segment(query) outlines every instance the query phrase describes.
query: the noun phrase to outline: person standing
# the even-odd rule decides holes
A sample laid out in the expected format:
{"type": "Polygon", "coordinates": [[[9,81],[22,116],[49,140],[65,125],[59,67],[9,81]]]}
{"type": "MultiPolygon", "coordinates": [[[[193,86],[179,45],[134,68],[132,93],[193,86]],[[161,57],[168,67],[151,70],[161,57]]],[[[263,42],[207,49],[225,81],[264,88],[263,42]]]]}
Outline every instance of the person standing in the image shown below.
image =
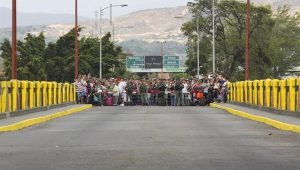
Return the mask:
{"type": "Polygon", "coordinates": [[[188,100],[189,94],[188,85],[187,81],[184,81],[183,83],[183,87],[182,91],[183,95],[183,102],[185,106],[188,106],[189,104],[188,100]]]}
{"type": "Polygon", "coordinates": [[[182,106],[182,97],[183,99],[182,94],[182,90],[184,87],[184,85],[179,81],[181,80],[177,80],[175,84],[176,98],[176,105],[178,106],[182,106]]]}
{"type": "Polygon", "coordinates": [[[83,89],[82,86],[80,79],[80,77],[79,77],[73,81],[76,81],[74,82],[76,89],[76,100],[77,104],[80,104],[81,102],[81,97],[83,89]]]}
{"type": "Polygon", "coordinates": [[[119,97],[120,94],[118,84],[119,84],[116,80],[115,83],[113,85],[113,91],[112,89],[113,95],[113,105],[116,106],[118,105],[119,97]]]}
{"type": "Polygon", "coordinates": [[[141,81],[139,88],[139,90],[141,98],[141,103],[143,106],[147,105],[147,94],[148,88],[145,82],[146,81],[141,81]]]}

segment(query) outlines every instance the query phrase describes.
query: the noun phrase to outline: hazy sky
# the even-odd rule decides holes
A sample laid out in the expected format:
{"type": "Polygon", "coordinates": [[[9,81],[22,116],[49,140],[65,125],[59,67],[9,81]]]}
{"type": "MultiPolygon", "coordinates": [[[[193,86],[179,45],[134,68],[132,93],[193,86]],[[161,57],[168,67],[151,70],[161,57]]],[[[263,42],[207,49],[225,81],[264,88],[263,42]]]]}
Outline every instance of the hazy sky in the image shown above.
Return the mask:
{"type": "MultiPolygon", "coordinates": [[[[79,6],[79,16],[95,17],[95,10],[101,6],[104,7],[109,6],[110,2],[115,5],[120,4],[128,4],[129,6],[124,8],[116,7],[113,11],[113,15],[116,16],[144,9],[181,6],[182,5],[186,5],[189,0],[78,0],[79,6]]],[[[74,0],[17,0],[18,6],[18,11],[24,12],[28,12],[33,13],[33,12],[56,13],[74,13],[74,0]]],[[[6,7],[11,8],[11,0],[0,0],[0,7],[6,7]]],[[[106,17],[110,11],[105,11],[105,15],[106,17]]]]}

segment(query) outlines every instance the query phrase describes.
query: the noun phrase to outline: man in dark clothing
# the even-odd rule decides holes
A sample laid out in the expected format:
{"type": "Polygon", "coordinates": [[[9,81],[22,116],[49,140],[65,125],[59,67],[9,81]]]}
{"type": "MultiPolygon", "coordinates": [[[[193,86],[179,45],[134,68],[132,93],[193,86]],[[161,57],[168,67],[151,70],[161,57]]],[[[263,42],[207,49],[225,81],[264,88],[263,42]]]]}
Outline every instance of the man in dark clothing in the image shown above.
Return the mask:
{"type": "Polygon", "coordinates": [[[126,102],[132,101],[133,91],[133,85],[132,81],[129,81],[126,86],[125,89],[127,94],[126,97],[126,102]]]}
{"type": "Polygon", "coordinates": [[[158,104],[161,106],[165,106],[165,97],[166,83],[165,85],[164,81],[161,80],[157,85],[157,89],[159,90],[158,99],[158,104]]]}
{"type": "Polygon", "coordinates": [[[183,83],[178,80],[177,80],[175,84],[176,98],[176,106],[182,106],[182,90],[184,87],[183,83]]]}
{"type": "Polygon", "coordinates": [[[147,94],[148,88],[145,82],[143,81],[142,81],[139,87],[139,90],[141,98],[141,102],[143,106],[148,105],[147,94]]]}

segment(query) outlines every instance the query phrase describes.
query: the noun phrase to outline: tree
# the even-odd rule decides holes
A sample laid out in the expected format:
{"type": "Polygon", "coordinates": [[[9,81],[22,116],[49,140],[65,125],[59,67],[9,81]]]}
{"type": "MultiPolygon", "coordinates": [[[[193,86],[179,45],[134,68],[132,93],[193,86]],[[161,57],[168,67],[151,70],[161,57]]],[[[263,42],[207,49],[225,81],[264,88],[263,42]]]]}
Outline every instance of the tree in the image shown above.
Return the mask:
{"type": "Polygon", "coordinates": [[[11,77],[11,54],[12,50],[10,42],[8,39],[4,39],[4,41],[2,42],[0,46],[0,50],[2,51],[1,55],[1,59],[2,57],[3,59],[4,74],[9,80],[11,77]]]}
{"type": "MultiPolygon", "coordinates": [[[[216,5],[215,9],[216,13],[215,22],[216,33],[215,37],[216,41],[216,64],[218,72],[224,74],[232,79],[243,79],[244,72],[245,26],[245,17],[246,5],[245,3],[233,0],[225,0],[221,1],[216,1],[216,5]]],[[[272,29],[273,23],[271,8],[264,6],[253,6],[252,4],[251,9],[252,24],[251,22],[251,37],[252,41],[251,52],[251,65],[250,69],[251,77],[263,77],[267,76],[269,72],[267,70],[272,66],[270,56],[266,55],[266,46],[268,35],[262,35],[272,29]]],[[[191,49],[196,46],[195,35],[194,33],[197,27],[196,24],[196,18],[199,20],[199,26],[201,37],[201,47],[200,54],[201,60],[206,61],[204,62],[204,67],[211,71],[212,55],[211,49],[212,35],[212,0],[195,0],[194,5],[190,6],[190,10],[196,17],[193,21],[184,24],[182,29],[187,37],[188,35],[188,41],[187,45],[191,49]]],[[[190,71],[194,68],[195,62],[191,62],[196,60],[191,58],[191,50],[188,50],[189,59],[187,63],[190,71]]]]}

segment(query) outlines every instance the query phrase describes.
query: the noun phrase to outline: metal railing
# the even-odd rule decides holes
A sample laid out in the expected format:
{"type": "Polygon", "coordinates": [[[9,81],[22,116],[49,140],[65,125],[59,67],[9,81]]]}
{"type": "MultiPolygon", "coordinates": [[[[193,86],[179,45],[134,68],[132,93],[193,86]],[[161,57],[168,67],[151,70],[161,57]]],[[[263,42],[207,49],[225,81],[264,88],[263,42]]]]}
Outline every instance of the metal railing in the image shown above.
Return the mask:
{"type": "Polygon", "coordinates": [[[296,112],[300,111],[300,78],[296,79],[295,78],[291,78],[286,80],[279,80],[275,79],[273,80],[269,79],[265,80],[245,81],[233,83],[228,83],[227,88],[228,86],[228,95],[229,101],[254,105],[261,107],[271,108],[274,109],[286,111],[296,112]]]}
{"type": "Polygon", "coordinates": [[[75,102],[76,98],[75,85],[67,83],[48,82],[42,81],[44,82],[38,82],[11,80],[13,81],[4,81],[0,82],[0,114],[3,113],[14,112],[22,110],[28,110],[37,108],[48,107],[61,104],[75,102]]]}

